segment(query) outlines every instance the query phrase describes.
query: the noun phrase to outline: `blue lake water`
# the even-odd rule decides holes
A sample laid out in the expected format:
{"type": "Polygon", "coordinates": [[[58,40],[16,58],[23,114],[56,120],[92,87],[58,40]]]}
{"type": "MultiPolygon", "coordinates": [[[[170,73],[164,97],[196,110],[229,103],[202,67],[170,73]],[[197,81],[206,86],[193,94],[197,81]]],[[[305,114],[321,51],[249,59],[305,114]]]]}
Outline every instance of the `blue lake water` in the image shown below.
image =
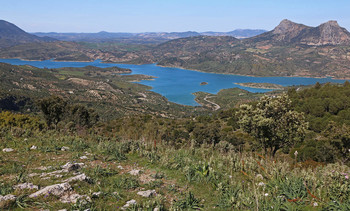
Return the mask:
{"type": "Polygon", "coordinates": [[[90,65],[100,67],[108,67],[117,66],[123,68],[128,68],[132,70],[132,74],[143,74],[158,77],[153,80],[144,80],[138,83],[150,86],[153,88],[150,90],[156,92],[166,97],[170,101],[186,105],[199,105],[194,101],[195,97],[192,93],[199,91],[207,92],[215,94],[221,89],[232,88],[236,87],[247,90],[251,92],[266,92],[272,90],[242,87],[233,83],[272,83],[284,86],[301,85],[309,85],[314,84],[317,82],[324,83],[328,82],[339,83],[343,83],[345,80],[336,80],[329,78],[314,78],[292,77],[256,77],[220,74],[206,73],[176,68],[170,68],[157,66],[153,64],[138,65],[126,64],[101,63],[99,60],[92,62],[57,62],[52,60],[40,61],[28,61],[17,59],[0,59],[0,62],[9,63],[15,65],[31,65],[40,68],[80,67],[82,67],[90,65]],[[200,85],[201,82],[207,82],[208,85],[200,85]]]}

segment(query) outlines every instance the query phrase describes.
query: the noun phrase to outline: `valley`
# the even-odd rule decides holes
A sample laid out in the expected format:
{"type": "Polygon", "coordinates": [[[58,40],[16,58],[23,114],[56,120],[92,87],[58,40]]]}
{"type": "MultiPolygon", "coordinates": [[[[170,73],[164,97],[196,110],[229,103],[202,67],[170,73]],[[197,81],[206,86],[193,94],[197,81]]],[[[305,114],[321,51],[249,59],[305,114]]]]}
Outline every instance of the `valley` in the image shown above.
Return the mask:
{"type": "MultiPolygon", "coordinates": [[[[107,40],[103,41],[79,40],[79,42],[65,41],[35,42],[22,44],[14,46],[0,46],[0,58],[17,58],[35,60],[45,60],[54,58],[58,61],[92,61],[99,59],[105,62],[136,64],[143,64],[156,63],[161,66],[186,68],[205,72],[259,76],[286,76],[309,77],[332,77],[340,79],[346,79],[350,77],[350,72],[348,68],[350,61],[350,33],[345,29],[339,26],[336,21],[330,21],[315,27],[310,27],[287,20],[283,20],[279,25],[272,30],[249,38],[239,39],[232,36],[207,36],[192,33],[181,36],[175,36],[170,40],[166,40],[156,43],[124,43],[120,41],[107,40]]],[[[103,32],[99,39],[104,39],[103,32]]]]}
{"type": "MultiPolygon", "coordinates": [[[[0,20],[0,210],[138,210],[163,211],[204,210],[350,210],[350,82],[350,33],[335,21],[329,21],[313,28],[284,19],[272,31],[249,29],[224,32],[208,31],[114,33],[103,31],[96,33],[66,33],[46,32],[28,33],[11,23],[0,20]]],[[[77,29],[85,24],[93,25],[98,19],[95,13],[89,15],[91,23],[78,10],[73,12],[85,21],[77,29]]],[[[103,13],[123,15],[121,11],[114,8],[112,13],[105,7],[103,13]]],[[[84,2],[78,9],[84,10],[92,2],[84,2]]],[[[118,8],[130,4],[118,2],[118,8]]],[[[150,21],[146,18],[138,21],[144,24],[150,21]]],[[[127,24],[134,23],[128,15],[127,24]]],[[[70,9],[77,2],[69,2],[70,9]]],[[[138,16],[132,11],[127,11],[133,16],[138,16]]],[[[165,9],[168,2],[161,2],[165,9]]]]}

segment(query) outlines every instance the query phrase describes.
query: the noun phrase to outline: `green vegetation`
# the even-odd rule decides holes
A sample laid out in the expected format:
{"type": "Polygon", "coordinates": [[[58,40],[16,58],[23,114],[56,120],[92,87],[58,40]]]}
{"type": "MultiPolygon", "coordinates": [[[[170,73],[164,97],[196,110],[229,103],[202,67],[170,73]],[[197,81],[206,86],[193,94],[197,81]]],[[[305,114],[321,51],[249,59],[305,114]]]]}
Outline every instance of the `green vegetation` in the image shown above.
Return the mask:
{"type": "Polygon", "coordinates": [[[245,87],[257,88],[264,89],[283,89],[283,86],[277,84],[267,83],[235,83],[235,84],[245,87]]]}
{"type": "MultiPolygon", "coordinates": [[[[220,105],[218,106],[222,109],[229,109],[235,107],[237,107],[239,104],[246,103],[257,100],[264,94],[258,93],[253,93],[237,88],[230,88],[228,89],[223,89],[219,91],[216,95],[210,93],[200,92],[192,93],[197,97],[195,98],[196,102],[197,102],[205,107],[210,109],[215,110],[216,108],[215,104],[220,105]]],[[[266,94],[272,95],[276,93],[274,92],[270,92],[266,94]]]]}
{"type": "Polygon", "coordinates": [[[342,84],[317,84],[313,87],[291,88],[284,94],[280,91],[264,96],[235,89],[223,90],[216,95],[196,92],[198,99],[224,107],[216,111],[209,111],[203,108],[176,105],[149,91],[147,87],[128,82],[145,76],[129,76],[104,74],[111,71],[128,71],[105,69],[100,71],[91,67],[60,69],[40,69],[28,66],[16,66],[1,64],[1,77],[0,150],[0,196],[11,194],[16,198],[0,202],[0,209],[23,209],[36,210],[41,209],[94,210],[117,210],[129,203],[127,210],[189,210],[193,209],[216,210],[346,210],[350,207],[349,152],[350,123],[346,113],[350,106],[349,96],[350,86],[348,82],[342,84]],[[55,184],[65,184],[67,188],[58,193],[52,192],[35,197],[31,195],[37,191],[34,185],[41,189],[55,184]],[[19,189],[16,185],[27,183],[27,188],[19,189]],[[72,165],[65,170],[65,164],[72,165]],[[148,197],[140,196],[149,193],[148,197]],[[117,108],[120,113],[114,113],[117,108]]]}
{"type": "Polygon", "coordinates": [[[66,101],[59,97],[55,96],[52,96],[47,98],[41,99],[38,103],[41,110],[43,114],[47,124],[49,127],[54,125],[56,129],[59,123],[65,122],[68,128],[73,126],[78,127],[76,126],[83,127],[90,127],[98,121],[99,117],[93,109],[87,109],[85,106],[77,104],[69,105],[66,101]]]}
{"type": "Polygon", "coordinates": [[[74,133],[69,136],[58,131],[46,129],[29,134],[14,135],[15,128],[10,125],[5,125],[2,129],[2,135],[0,141],[0,148],[13,148],[15,152],[1,152],[0,173],[1,194],[13,194],[19,197],[14,201],[9,201],[0,204],[2,209],[20,210],[23,206],[30,210],[41,209],[83,209],[112,210],[119,209],[132,199],[136,201],[136,205],[131,205],[128,210],[140,209],[145,210],[157,208],[161,210],[184,210],[188,209],[217,210],[226,210],[230,209],[241,210],[268,210],[275,209],[279,210],[304,209],[322,210],[326,209],[345,210],[349,207],[350,185],[348,178],[350,168],[339,163],[310,166],[305,166],[305,162],[296,162],[292,159],[278,155],[273,159],[269,157],[265,157],[256,152],[246,151],[238,151],[233,148],[225,148],[222,141],[215,145],[206,143],[197,146],[187,141],[183,143],[168,142],[163,141],[154,143],[152,139],[144,138],[139,140],[127,141],[119,136],[114,138],[115,130],[109,133],[104,130],[91,129],[87,134],[74,133]],[[59,196],[49,194],[34,198],[28,196],[38,190],[32,189],[13,189],[14,185],[21,184],[25,182],[44,187],[53,184],[57,184],[72,177],[79,172],[83,173],[90,179],[69,182],[72,189],[59,196]],[[84,168],[76,170],[54,174],[45,179],[41,176],[59,169],[68,161],[72,162],[85,163],[84,168]],[[75,203],[62,203],[65,194],[76,194],[89,196],[90,200],[82,198],[75,203]],[[136,194],[142,189],[146,190],[154,189],[157,194],[147,199],[136,194]],[[132,177],[128,172],[135,169],[143,170],[137,175],[132,177]],[[116,152],[120,159],[111,159],[116,152]],[[38,149],[29,150],[34,144],[38,149]],[[68,149],[64,151],[60,150],[63,146],[68,149]],[[80,158],[85,154],[87,159],[80,158]]]}
{"type": "Polygon", "coordinates": [[[291,103],[286,94],[278,97],[275,99],[271,99],[266,96],[262,97],[260,101],[255,106],[249,105],[242,105],[238,113],[239,122],[238,123],[242,129],[256,138],[258,145],[263,148],[266,154],[269,148],[272,156],[275,156],[277,150],[284,148],[289,148],[299,142],[303,141],[307,125],[303,114],[292,110],[291,103]]]}
{"type": "Polygon", "coordinates": [[[150,79],[153,77],[141,75],[122,75],[119,73],[127,73],[131,70],[114,67],[108,68],[98,68],[90,66],[80,68],[40,69],[28,65],[22,66],[17,66],[1,63],[0,66],[0,111],[5,110],[18,111],[26,113],[38,112],[38,107],[34,105],[38,100],[53,95],[58,96],[73,104],[79,104],[95,110],[102,120],[109,120],[126,115],[152,114],[157,116],[176,117],[181,117],[202,114],[208,111],[201,107],[192,108],[194,107],[180,105],[170,102],[162,96],[153,92],[149,91],[150,87],[130,82],[146,79],[150,79]]]}

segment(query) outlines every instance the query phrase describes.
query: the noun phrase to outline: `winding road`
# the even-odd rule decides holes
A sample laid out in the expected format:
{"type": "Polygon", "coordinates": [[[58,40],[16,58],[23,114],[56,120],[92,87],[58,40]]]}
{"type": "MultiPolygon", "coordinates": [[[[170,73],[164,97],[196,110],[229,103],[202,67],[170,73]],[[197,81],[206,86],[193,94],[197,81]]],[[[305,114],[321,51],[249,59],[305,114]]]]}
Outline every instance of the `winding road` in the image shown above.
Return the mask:
{"type": "MultiPolygon", "coordinates": [[[[210,96],[209,96],[207,95],[203,100],[213,105],[214,105],[214,111],[215,111],[221,108],[219,105],[213,102],[208,100],[208,99],[210,96]]],[[[212,95],[211,98],[212,97],[213,97],[212,95]]]]}

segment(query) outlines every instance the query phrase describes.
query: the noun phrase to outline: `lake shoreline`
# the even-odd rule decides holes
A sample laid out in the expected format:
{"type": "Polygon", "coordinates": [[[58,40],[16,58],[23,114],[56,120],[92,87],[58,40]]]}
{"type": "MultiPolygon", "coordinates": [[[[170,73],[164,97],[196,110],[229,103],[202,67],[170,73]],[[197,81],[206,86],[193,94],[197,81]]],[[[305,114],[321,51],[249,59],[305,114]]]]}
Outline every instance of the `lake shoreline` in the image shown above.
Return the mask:
{"type": "Polygon", "coordinates": [[[150,91],[160,94],[172,102],[179,104],[191,106],[197,106],[199,105],[192,93],[200,91],[211,93],[217,93],[224,89],[235,88],[235,87],[254,93],[264,93],[273,90],[269,90],[262,86],[256,87],[246,86],[244,87],[236,84],[245,83],[271,83],[280,85],[284,87],[290,86],[309,85],[313,85],[317,82],[321,83],[325,83],[329,82],[334,83],[344,83],[344,80],[335,80],[331,78],[293,77],[270,77],[248,76],[244,76],[232,74],[220,74],[203,72],[194,70],[190,70],[182,68],[168,67],[165,68],[154,63],[152,64],[141,65],[114,63],[104,63],[100,60],[96,60],[93,62],[64,62],[51,60],[37,61],[28,61],[17,59],[0,59],[0,62],[8,63],[14,65],[30,65],[40,68],[44,68],[44,67],[52,69],[64,67],[76,67],[95,66],[99,68],[115,67],[131,69],[132,73],[128,73],[125,75],[134,75],[138,74],[148,76],[146,77],[142,77],[143,80],[136,82],[147,86],[152,87],[150,91]],[[204,81],[207,85],[201,85],[204,81]],[[151,78],[154,80],[149,80],[151,78]]]}
{"type": "Polygon", "coordinates": [[[167,68],[176,68],[186,70],[194,71],[204,73],[215,74],[230,75],[239,76],[256,77],[263,78],[274,77],[278,77],[301,78],[309,78],[322,79],[326,79],[328,78],[336,80],[350,80],[350,78],[339,78],[331,77],[323,76],[325,77],[315,76],[303,76],[299,75],[287,76],[282,76],[276,75],[266,76],[248,75],[229,73],[223,73],[207,72],[195,69],[186,69],[182,67],[176,66],[167,66],[159,65],[155,63],[152,64],[156,64],[156,66],[167,68]]]}
{"type": "Polygon", "coordinates": [[[277,84],[269,83],[234,83],[235,84],[243,87],[256,88],[261,89],[265,89],[272,90],[270,89],[277,90],[282,90],[285,88],[282,86],[277,84]]]}
{"type": "Polygon", "coordinates": [[[99,61],[99,63],[108,64],[112,64],[119,65],[117,64],[130,65],[140,65],[138,66],[145,65],[150,65],[154,64],[159,67],[170,68],[175,68],[203,73],[214,74],[231,75],[236,76],[257,77],[261,78],[276,77],[285,77],[306,78],[325,79],[330,78],[328,79],[341,80],[350,80],[350,78],[339,78],[328,76],[320,77],[322,76],[303,76],[299,75],[287,76],[274,75],[268,76],[250,75],[229,73],[222,73],[208,72],[196,69],[187,69],[183,67],[175,66],[169,66],[159,65],[156,63],[135,64],[131,63],[125,63],[121,62],[117,63],[113,62],[107,62],[102,60],[96,59],[98,60],[85,61],[65,60],[57,60],[53,59],[45,60],[34,60],[18,58],[0,58],[1,59],[18,59],[24,61],[35,61],[40,62],[45,61],[62,62],[75,62],[88,63],[92,63],[96,61],[99,61]]]}

